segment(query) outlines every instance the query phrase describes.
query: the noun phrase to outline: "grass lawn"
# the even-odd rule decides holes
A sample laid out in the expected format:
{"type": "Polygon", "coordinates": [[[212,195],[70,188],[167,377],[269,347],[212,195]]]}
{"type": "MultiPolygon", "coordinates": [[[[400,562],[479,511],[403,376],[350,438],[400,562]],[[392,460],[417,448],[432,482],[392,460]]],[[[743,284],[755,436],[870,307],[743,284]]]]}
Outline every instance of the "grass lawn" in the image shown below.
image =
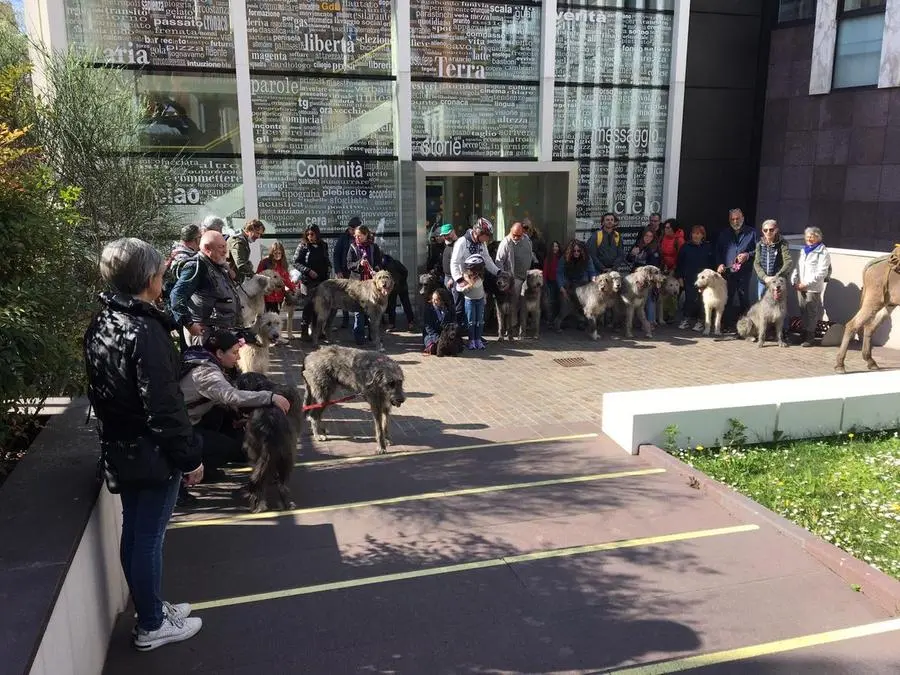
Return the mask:
{"type": "Polygon", "coordinates": [[[881,571],[900,579],[900,438],[897,431],[869,434],[849,434],[834,438],[787,442],[764,446],[670,449],[670,453],[713,478],[732,487],[773,511],[789,519],[881,571]]]}

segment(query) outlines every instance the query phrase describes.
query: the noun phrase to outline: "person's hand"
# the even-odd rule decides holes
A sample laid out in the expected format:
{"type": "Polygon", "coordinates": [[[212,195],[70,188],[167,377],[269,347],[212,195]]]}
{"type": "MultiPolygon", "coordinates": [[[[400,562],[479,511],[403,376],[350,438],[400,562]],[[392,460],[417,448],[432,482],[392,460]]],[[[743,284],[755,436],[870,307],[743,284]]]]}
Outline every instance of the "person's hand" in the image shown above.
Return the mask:
{"type": "Polygon", "coordinates": [[[742,264],[749,258],[749,254],[746,252],[744,252],[737,255],[737,262],[741,264],[742,264]]]}
{"type": "Polygon", "coordinates": [[[195,323],[189,326],[187,330],[193,336],[201,336],[203,332],[203,325],[195,323]]]}
{"type": "Polygon", "coordinates": [[[183,483],[188,487],[198,484],[203,479],[204,473],[204,465],[201,463],[198,468],[191,472],[183,475],[183,483]]]}
{"type": "Polygon", "coordinates": [[[631,253],[632,256],[637,255],[640,251],[639,247],[636,246],[632,248],[631,253]]]}
{"type": "Polygon", "coordinates": [[[283,396],[279,394],[274,394],[272,398],[272,403],[280,409],[283,413],[287,414],[290,409],[290,402],[283,396]]]}
{"type": "Polygon", "coordinates": [[[308,276],[312,279],[316,279],[318,278],[318,274],[316,272],[312,270],[308,270],[308,276]]]}
{"type": "Polygon", "coordinates": [[[228,267],[228,273],[231,280],[236,280],[236,276],[237,276],[234,270],[230,267],[228,267]]]}
{"type": "Polygon", "coordinates": [[[798,283],[795,287],[797,290],[802,292],[807,290],[808,284],[798,283]]]}
{"type": "Polygon", "coordinates": [[[336,272],[335,274],[335,278],[340,279],[346,278],[342,272],[336,272]]]}
{"type": "Polygon", "coordinates": [[[725,268],[724,264],[720,264],[717,268],[717,273],[722,274],[723,272],[724,274],[725,268]]]}

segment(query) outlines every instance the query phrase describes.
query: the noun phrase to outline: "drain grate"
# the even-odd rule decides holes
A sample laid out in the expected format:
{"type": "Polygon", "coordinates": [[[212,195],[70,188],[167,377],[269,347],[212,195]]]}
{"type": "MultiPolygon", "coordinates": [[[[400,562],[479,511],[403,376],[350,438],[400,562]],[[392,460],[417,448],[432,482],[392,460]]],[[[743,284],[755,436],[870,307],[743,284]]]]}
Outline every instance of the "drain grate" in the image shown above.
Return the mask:
{"type": "Polygon", "coordinates": [[[590,366],[591,364],[581,357],[577,357],[573,358],[564,358],[554,359],[552,360],[561,366],[569,368],[590,366]]]}

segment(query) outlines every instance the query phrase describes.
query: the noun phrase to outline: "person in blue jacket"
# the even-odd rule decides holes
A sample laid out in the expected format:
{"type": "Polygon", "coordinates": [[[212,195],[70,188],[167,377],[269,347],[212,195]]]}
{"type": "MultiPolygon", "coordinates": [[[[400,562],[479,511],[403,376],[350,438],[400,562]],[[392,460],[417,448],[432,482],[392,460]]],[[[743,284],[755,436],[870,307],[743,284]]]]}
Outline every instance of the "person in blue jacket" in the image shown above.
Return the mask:
{"type": "Polygon", "coordinates": [[[700,292],[695,285],[698,274],[705,269],[714,269],[714,251],[711,243],[706,240],[706,228],[701,225],[695,225],[691,228],[690,239],[679,251],[674,275],[681,281],[685,294],[682,320],[678,328],[685,329],[690,328],[693,321],[693,331],[701,332],[704,327],[702,302],[700,296],[700,292]]]}
{"type": "Polygon", "coordinates": [[[575,288],[590,282],[597,273],[596,268],[591,258],[588,254],[584,242],[573,239],[567,246],[564,254],[559,261],[557,271],[557,282],[559,286],[560,298],[560,311],[554,323],[554,327],[557,332],[561,331],[562,322],[577,305],[577,299],[575,295],[575,288]]]}
{"type": "Polygon", "coordinates": [[[750,308],[750,283],[753,272],[753,260],[758,239],[757,230],[745,223],[743,212],[739,209],[731,209],[729,213],[729,226],[720,233],[716,243],[715,256],[718,272],[724,275],[727,281],[728,297],[722,323],[723,330],[733,331],[739,318],[750,308]]]}
{"type": "Polygon", "coordinates": [[[450,294],[446,289],[438,288],[433,292],[431,297],[426,303],[424,308],[423,331],[424,353],[430,355],[436,354],[438,342],[444,327],[455,322],[456,317],[450,294]]]}

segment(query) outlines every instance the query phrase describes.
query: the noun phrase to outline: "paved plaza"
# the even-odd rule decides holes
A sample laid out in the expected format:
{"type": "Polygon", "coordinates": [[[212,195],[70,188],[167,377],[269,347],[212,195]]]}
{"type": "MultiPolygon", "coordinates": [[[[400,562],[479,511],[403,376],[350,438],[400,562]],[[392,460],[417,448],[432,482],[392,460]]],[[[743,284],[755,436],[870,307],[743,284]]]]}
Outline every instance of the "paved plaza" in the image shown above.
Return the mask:
{"type": "MultiPolygon", "coordinates": [[[[292,485],[297,511],[251,515],[234,495],[247,472],[232,469],[228,482],[199,486],[199,507],[176,514],[166,539],[164,593],[167,600],[193,602],[205,625],[196,638],[141,655],[130,648],[131,610],[119,617],[104,673],[314,674],[371,673],[422,675],[458,673],[765,673],[802,674],[897,673],[900,666],[900,623],[760,518],[726,510],[675,472],[624,452],[599,433],[601,395],[608,391],[830,374],[834,349],[764,348],[667,329],[656,340],[606,340],[594,345],[576,332],[503,346],[491,341],[486,352],[442,359],[421,356],[418,336],[401,333],[385,337],[389,353],[404,365],[408,400],[394,417],[396,445],[387,457],[374,457],[370,419],[360,403],[330,408],[332,440],[321,444],[304,437],[292,485]],[[586,365],[563,367],[555,359],[584,359],[586,365]]],[[[296,382],[300,343],[280,349],[273,368],[279,377],[296,382]]],[[[887,367],[900,365],[900,354],[881,349],[874,354],[887,367]]],[[[861,369],[858,352],[851,352],[851,367],[861,369]]]]}

